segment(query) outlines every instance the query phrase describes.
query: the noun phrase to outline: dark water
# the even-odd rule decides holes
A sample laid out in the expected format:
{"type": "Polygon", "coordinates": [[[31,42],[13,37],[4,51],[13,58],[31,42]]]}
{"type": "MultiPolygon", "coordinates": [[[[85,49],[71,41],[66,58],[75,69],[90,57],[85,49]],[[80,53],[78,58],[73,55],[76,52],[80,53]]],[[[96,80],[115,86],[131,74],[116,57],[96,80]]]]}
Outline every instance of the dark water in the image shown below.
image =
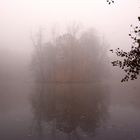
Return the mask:
{"type": "Polygon", "coordinates": [[[140,105],[139,101],[140,97],[139,92],[139,87],[135,84],[126,85],[122,85],[118,83],[113,84],[111,83],[57,83],[37,84],[30,82],[11,82],[7,83],[1,83],[0,88],[0,140],[67,140],[110,140],[108,139],[115,140],[135,140],[140,139],[140,105]]]}

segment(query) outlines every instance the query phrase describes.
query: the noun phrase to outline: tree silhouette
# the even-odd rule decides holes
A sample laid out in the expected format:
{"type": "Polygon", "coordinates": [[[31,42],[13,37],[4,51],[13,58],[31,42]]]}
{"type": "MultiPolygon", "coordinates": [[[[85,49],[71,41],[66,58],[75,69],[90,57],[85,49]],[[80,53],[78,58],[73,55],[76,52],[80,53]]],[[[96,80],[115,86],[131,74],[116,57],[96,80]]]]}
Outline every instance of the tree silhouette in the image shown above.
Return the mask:
{"type": "MultiPolygon", "coordinates": [[[[132,43],[131,50],[129,51],[125,51],[119,48],[118,47],[115,51],[112,49],[110,50],[111,52],[116,54],[118,57],[122,57],[124,59],[120,60],[116,60],[112,62],[113,67],[114,66],[117,66],[124,70],[124,72],[127,74],[123,77],[125,78],[122,78],[121,82],[124,82],[130,80],[128,79],[133,80],[137,79],[140,72],[140,25],[136,26],[133,27],[131,24],[132,31],[129,35],[133,41],[132,43]]],[[[107,0],[107,2],[110,4],[115,2],[111,0],[112,1],[107,0]]],[[[140,17],[138,17],[138,21],[140,22],[140,17]]]]}
{"type": "Polygon", "coordinates": [[[55,41],[49,42],[44,43],[40,42],[40,34],[37,43],[35,46],[34,52],[33,63],[32,68],[35,74],[35,78],[37,82],[90,82],[96,82],[104,78],[105,78],[107,70],[107,66],[105,62],[107,61],[106,48],[104,48],[105,43],[101,44],[97,36],[95,30],[91,29],[84,32],[78,37],[77,37],[73,34],[67,32],[63,34],[56,37],[55,41]],[[104,66],[104,71],[101,67],[101,65],[104,66]]]}
{"type": "Polygon", "coordinates": [[[114,0],[107,0],[108,4],[114,3],[114,0]]]}
{"type": "MultiPolygon", "coordinates": [[[[135,26],[134,28],[131,24],[131,28],[133,28],[132,32],[129,35],[133,41],[132,43],[131,50],[129,51],[123,51],[122,49],[118,48],[114,51],[115,50],[110,50],[111,52],[116,54],[118,57],[122,57],[124,59],[120,60],[122,59],[119,60],[116,60],[112,62],[113,66],[118,66],[125,71],[126,74],[125,77],[120,81],[123,82],[130,80],[128,79],[132,80],[137,79],[138,76],[140,72],[140,26],[135,26]]],[[[140,21],[140,17],[138,17],[139,23],[140,21]]]]}

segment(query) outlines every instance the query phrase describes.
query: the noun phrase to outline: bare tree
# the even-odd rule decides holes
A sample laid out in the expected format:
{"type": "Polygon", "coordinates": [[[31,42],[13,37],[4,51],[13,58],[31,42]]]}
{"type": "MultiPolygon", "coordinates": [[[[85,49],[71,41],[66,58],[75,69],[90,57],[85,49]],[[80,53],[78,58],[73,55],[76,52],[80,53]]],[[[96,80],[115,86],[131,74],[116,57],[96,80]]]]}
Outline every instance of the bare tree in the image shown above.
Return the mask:
{"type": "MultiPolygon", "coordinates": [[[[37,34],[37,38],[36,41],[32,34],[31,35],[31,40],[33,44],[34,50],[34,57],[33,61],[35,61],[32,63],[37,63],[37,65],[36,69],[37,69],[39,75],[38,76],[40,82],[44,82],[45,80],[44,72],[43,63],[43,55],[42,50],[43,46],[43,42],[41,41],[43,41],[42,37],[43,39],[42,32],[44,30],[40,29],[39,30],[37,34]]],[[[34,65],[35,67],[36,65],[36,64],[34,65]]]]}

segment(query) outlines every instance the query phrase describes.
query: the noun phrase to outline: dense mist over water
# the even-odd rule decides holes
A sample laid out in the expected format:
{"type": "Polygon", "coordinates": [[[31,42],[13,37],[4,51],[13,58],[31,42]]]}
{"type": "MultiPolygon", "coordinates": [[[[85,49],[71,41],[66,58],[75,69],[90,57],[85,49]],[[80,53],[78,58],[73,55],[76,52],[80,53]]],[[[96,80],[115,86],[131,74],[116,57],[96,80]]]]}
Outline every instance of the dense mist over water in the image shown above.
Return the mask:
{"type": "Polygon", "coordinates": [[[126,140],[140,139],[139,131],[140,127],[139,79],[135,81],[131,81],[124,83],[120,82],[124,74],[122,71],[112,66],[111,62],[116,58],[110,53],[109,49],[120,48],[125,50],[129,50],[132,42],[128,35],[130,31],[130,24],[136,25],[139,12],[139,1],[135,0],[118,0],[112,5],[108,5],[106,0],[70,0],[62,0],[56,1],[40,0],[15,0],[11,1],[7,0],[0,0],[0,125],[0,140],[43,140],[47,139],[52,140],[104,140],[113,139],[121,140],[128,139],[126,140]]]}

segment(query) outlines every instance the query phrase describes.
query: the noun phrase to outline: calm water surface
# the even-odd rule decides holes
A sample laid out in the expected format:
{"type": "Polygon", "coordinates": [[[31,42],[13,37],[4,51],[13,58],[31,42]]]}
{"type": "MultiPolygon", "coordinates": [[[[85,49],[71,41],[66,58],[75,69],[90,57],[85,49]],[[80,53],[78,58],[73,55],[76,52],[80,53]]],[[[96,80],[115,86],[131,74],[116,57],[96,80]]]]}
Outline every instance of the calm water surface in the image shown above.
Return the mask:
{"type": "Polygon", "coordinates": [[[130,86],[122,85],[118,83],[111,85],[111,82],[107,84],[91,83],[51,83],[43,84],[39,83],[37,84],[30,82],[10,82],[6,83],[0,83],[0,140],[67,140],[125,140],[135,140],[140,139],[140,104],[139,102],[140,96],[138,92],[138,86],[130,86]]]}

